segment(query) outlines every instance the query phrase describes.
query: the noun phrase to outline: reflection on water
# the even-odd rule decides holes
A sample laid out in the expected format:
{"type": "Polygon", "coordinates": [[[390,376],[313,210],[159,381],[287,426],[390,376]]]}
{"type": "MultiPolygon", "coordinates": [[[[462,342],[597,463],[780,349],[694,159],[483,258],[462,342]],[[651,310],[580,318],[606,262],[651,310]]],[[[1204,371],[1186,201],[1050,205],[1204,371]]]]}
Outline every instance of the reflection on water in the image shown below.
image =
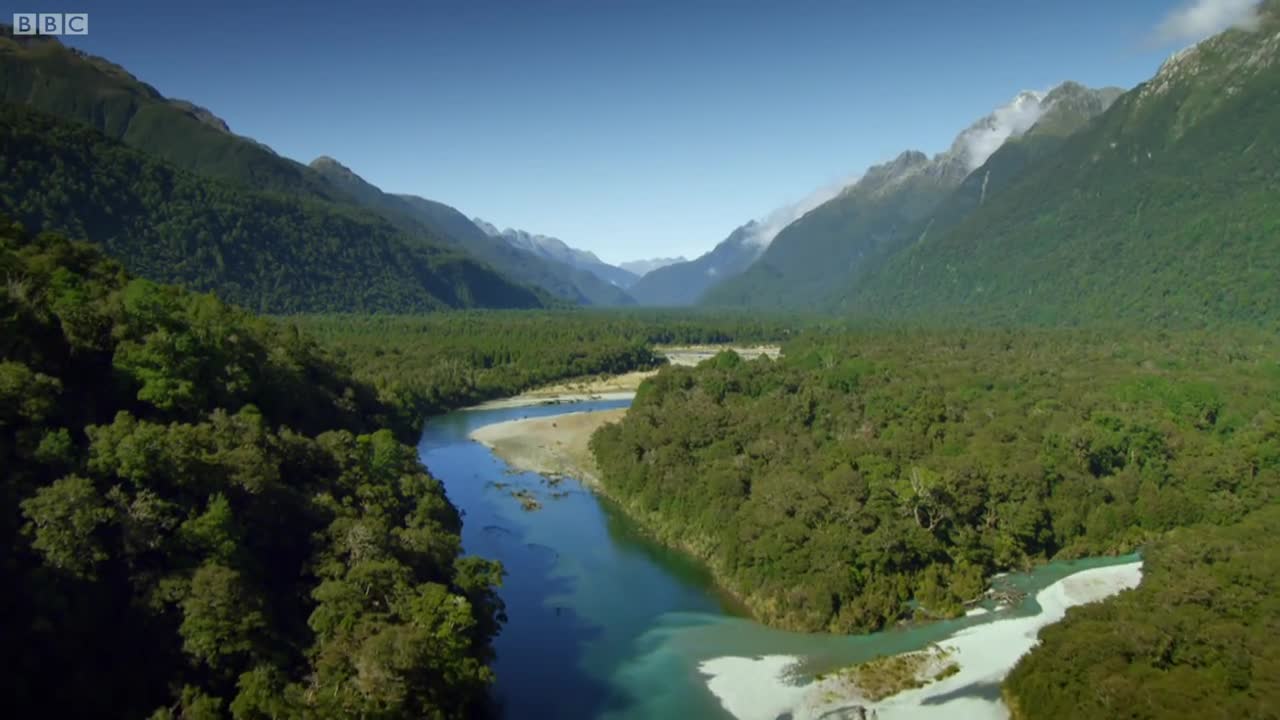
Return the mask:
{"type": "MultiPolygon", "coordinates": [[[[714,590],[705,571],[688,558],[649,541],[610,504],[568,479],[554,490],[536,473],[513,473],[481,444],[468,441],[467,434],[477,427],[507,420],[627,406],[628,401],[455,412],[431,421],[419,446],[425,464],[444,484],[452,502],[464,513],[463,541],[467,552],[500,560],[507,572],[501,592],[510,619],[496,642],[496,696],[504,718],[729,718],[709,690],[697,666],[705,660],[725,656],[795,655],[804,658],[804,673],[818,673],[883,655],[920,649],[963,628],[1004,618],[1036,614],[1035,591],[1079,570],[1116,563],[1118,559],[1052,563],[1029,574],[1008,576],[1004,581],[1030,595],[1027,601],[1014,609],[857,637],[785,632],[764,627],[736,614],[714,590]],[[543,507],[527,513],[510,493],[520,490],[533,492],[543,507]],[[566,496],[552,497],[555,490],[572,490],[566,496]]],[[[999,692],[995,686],[971,688],[979,697],[999,692]]]]}

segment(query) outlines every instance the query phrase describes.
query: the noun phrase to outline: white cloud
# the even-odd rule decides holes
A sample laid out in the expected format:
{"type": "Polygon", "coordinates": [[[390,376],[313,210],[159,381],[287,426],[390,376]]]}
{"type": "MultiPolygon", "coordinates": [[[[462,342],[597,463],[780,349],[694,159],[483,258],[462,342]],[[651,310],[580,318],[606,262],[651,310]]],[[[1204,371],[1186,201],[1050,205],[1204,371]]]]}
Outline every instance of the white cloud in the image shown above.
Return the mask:
{"type": "Polygon", "coordinates": [[[810,211],[832,199],[845,188],[857,181],[858,177],[851,177],[825,186],[815,191],[799,201],[778,208],[759,220],[743,240],[762,249],[768,246],[783,229],[810,211]]]}
{"type": "Polygon", "coordinates": [[[1046,109],[1043,104],[1044,92],[1023,91],[1009,103],[996,109],[992,113],[961,133],[953,145],[953,152],[961,151],[970,171],[979,167],[1011,137],[1020,136],[1032,127],[1040,118],[1046,109]]]}
{"type": "Polygon", "coordinates": [[[1192,0],[1171,12],[1160,24],[1155,31],[1155,40],[1161,43],[1186,42],[1194,43],[1229,28],[1256,29],[1259,21],[1258,8],[1261,0],[1192,0]]]}

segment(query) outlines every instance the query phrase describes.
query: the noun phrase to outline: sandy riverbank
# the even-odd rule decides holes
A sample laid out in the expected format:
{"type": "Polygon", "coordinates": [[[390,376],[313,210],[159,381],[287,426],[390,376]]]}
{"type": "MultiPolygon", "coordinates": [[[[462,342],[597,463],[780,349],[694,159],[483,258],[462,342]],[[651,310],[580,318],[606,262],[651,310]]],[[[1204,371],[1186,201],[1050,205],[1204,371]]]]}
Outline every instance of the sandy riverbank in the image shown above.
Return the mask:
{"type": "MultiPolygon", "coordinates": [[[[531,390],[516,396],[485,402],[468,409],[479,410],[548,405],[570,404],[602,400],[620,400],[633,398],[641,382],[659,372],[656,370],[630,372],[619,375],[581,378],[531,390]]],[[[657,353],[667,358],[672,365],[693,366],[724,350],[731,349],[746,359],[753,359],[761,356],[778,357],[781,350],[776,346],[690,346],[661,348],[656,349],[657,353]]]]}
{"type": "Polygon", "coordinates": [[[700,665],[708,686],[724,708],[738,720],[772,720],[785,714],[797,720],[844,717],[875,717],[879,720],[921,720],[963,718],[970,720],[1006,720],[1009,710],[990,695],[1020,658],[1035,646],[1039,629],[1062,619],[1069,607],[1097,601],[1138,585],[1141,579],[1141,562],[1081,571],[1051,585],[1035,595],[1042,611],[1035,616],[999,620],[965,629],[939,643],[959,667],[959,672],[916,689],[908,690],[876,702],[868,701],[839,674],[805,684],[796,684],[787,677],[800,658],[782,654],[755,658],[725,657],[708,660],[700,665]]]}
{"type": "Polygon", "coordinates": [[[590,485],[598,484],[598,471],[588,446],[592,433],[602,425],[620,420],[626,412],[625,408],[568,413],[549,417],[515,420],[484,426],[473,431],[469,437],[487,446],[513,469],[534,472],[547,476],[568,476],[590,485]]]}
{"type": "Polygon", "coordinates": [[[774,345],[742,346],[698,345],[699,346],[657,347],[655,351],[667,358],[673,365],[693,366],[725,350],[731,349],[746,360],[752,360],[762,356],[766,356],[772,359],[777,359],[781,353],[780,347],[774,345]]]}

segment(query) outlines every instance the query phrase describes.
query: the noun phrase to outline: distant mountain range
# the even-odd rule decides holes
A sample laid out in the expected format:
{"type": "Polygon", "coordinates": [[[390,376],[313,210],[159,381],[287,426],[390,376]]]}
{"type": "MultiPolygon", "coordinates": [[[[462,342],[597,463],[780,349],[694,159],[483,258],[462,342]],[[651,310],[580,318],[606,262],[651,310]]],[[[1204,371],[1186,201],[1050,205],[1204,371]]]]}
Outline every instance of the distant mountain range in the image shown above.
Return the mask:
{"type": "MultiPolygon", "coordinates": [[[[193,174],[195,186],[203,179],[224,183],[237,193],[275,193],[298,202],[308,216],[334,214],[360,218],[370,229],[345,239],[344,255],[366,257],[368,277],[395,277],[402,267],[376,267],[398,253],[424,249],[440,257],[448,255],[474,259],[474,270],[453,279],[463,285],[447,298],[402,291],[381,294],[377,307],[409,311],[429,306],[454,307],[486,306],[510,293],[492,291],[522,283],[533,289],[517,305],[568,303],[624,306],[633,302],[624,291],[584,270],[493,240],[459,212],[443,204],[419,198],[400,198],[380,190],[331,158],[318,158],[310,167],[280,156],[259,142],[236,135],[214,112],[189,102],[167,98],[112,62],[74,50],[48,37],[14,37],[9,26],[0,26],[0,102],[17,104],[95,129],[107,139],[124,143],[153,160],[193,174]],[[363,247],[366,240],[385,237],[396,249],[392,254],[363,247]]],[[[316,275],[307,286],[313,299],[300,303],[279,299],[279,281],[247,276],[220,281],[218,272],[200,270],[202,289],[211,289],[236,302],[247,302],[257,309],[359,310],[366,307],[349,284],[328,288],[315,287],[316,275]]],[[[257,235],[244,239],[241,262],[271,268],[280,260],[253,257],[259,250],[276,247],[294,232],[267,223],[235,222],[229,216],[220,220],[240,229],[254,228],[257,235]]],[[[14,180],[7,203],[26,222],[40,227],[56,218],[23,209],[33,206],[29,194],[41,188],[21,186],[14,180]]],[[[217,242],[216,230],[195,222],[184,228],[194,257],[203,257],[208,242],[217,242]]],[[[166,268],[140,270],[142,258],[121,257],[134,271],[181,283],[190,269],[166,268]]],[[[128,221],[138,228],[163,229],[162,206],[152,206],[149,211],[128,221]]],[[[63,229],[102,243],[104,223],[88,222],[73,230],[62,223],[63,229]]],[[[292,237],[288,241],[324,247],[326,236],[292,237]]],[[[20,130],[49,122],[23,115],[20,130]]],[[[87,200],[76,212],[92,218],[94,201],[87,200]]],[[[91,164],[102,158],[75,158],[91,164]]],[[[326,220],[303,223],[321,227],[326,220]]],[[[111,153],[120,160],[128,154],[111,153]]]]}
{"type": "Polygon", "coordinates": [[[760,224],[753,220],[735,230],[710,251],[693,260],[669,264],[656,269],[640,278],[630,289],[630,293],[642,306],[685,306],[697,303],[708,288],[723,280],[744,272],[766,247],[755,240],[760,224]]]}
{"type": "Polygon", "coordinates": [[[16,38],[0,25],[0,210],[33,229],[51,228],[99,242],[136,274],[210,291],[254,309],[271,312],[412,311],[468,307],[679,305],[829,311],[847,316],[932,322],[1077,323],[1102,319],[1187,324],[1280,319],[1280,254],[1276,247],[1280,168],[1280,0],[1266,0],[1253,31],[1229,30],[1171,57],[1152,79],[1127,92],[1067,82],[1047,92],[1024,92],[960,132],[947,150],[932,156],[910,149],[842,186],[825,189],[738,228],[703,256],[612,265],[552,237],[494,226],[435,200],[384,192],[331,157],[304,166],[236,133],[210,109],[162,95],[118,66],[43,37],[16,38]]]}
{"type": "Polygon", "coordinates": [[[611,306],[633,304],[630,297],[592,275],[567,264],[554,261],[494,239],[473,223],[465,214],[446,204],[412,195],[398,195],[386,193],[371,184],[333,158],[322,156],[311,163],[310,168],[363,206],[379,212],[397,222],[408,231],[430,232],[441,238],[445,244],[475,257],[515,280],[545,290],[561,300],[579,304],[611,306]]]}
{"type": "Polygon", "coordinates": [[[473,218],[474,224],[491,237],[500,238],[512,246],[555,262],[561,263],[591,273],[602,280],[620,288],[628,288],[639,278],[627,270],[602,262],[594,253],[571,247],[558,238],[510,228],[500,230],[494,225],[480,218],[473,218]]]}
{"type": "Polygon", "coordinates": [[[1274,230],[1279,227],[1280,165],[1280,1],[1267,0],[1255,30],[1228,30],[1172,57],[1151,80],[1128,92],[1115,88],[1091,89],[1069,81],[1047,92],[1024,92],[959,133],[947,150],[932,156],[911,149],[872,169],[774,232],[762,232],[763,223],[747,223],[702,257],[648,273],[630,291],[641,304],[828,311],[876,320],[895,318],[917,322],[1076,323],[1101,320],[1193,325],[1280,319],[1280,258],[1274,230]]]}
{"type": "Polygon", "coordinates": [[[671,264],[646,276],[629,290],[642,305],[677,306],[699,303],[769,307],[798,306],[829,295],[856,262],[893,228],[910,223],[933,207],[1010,138],[1019,137],[1047,117],[1075,118],[1083,113],[1095,114],[1121,91],[1113,89],[1091,91],[1071,82],[1049,93],[1024,92],[961,132],[948,150],[931,158],[917,151],[906,151],[892,162],[869,169],[847,186],[819,189],[805,199],[738,228],[709,252],[694,260],[671,264]],[[1082,104],[1074,99],[1080,92],[1097,101],[1082,104]]]}
{"type": "Polygon", "coordinates": [[[673,264],[688,261],[682,256],[671,258],[657,258],[642,260],[629,261],[620,263],[618,267],[631,273],[639,278],[659,268],[673,264]]]}

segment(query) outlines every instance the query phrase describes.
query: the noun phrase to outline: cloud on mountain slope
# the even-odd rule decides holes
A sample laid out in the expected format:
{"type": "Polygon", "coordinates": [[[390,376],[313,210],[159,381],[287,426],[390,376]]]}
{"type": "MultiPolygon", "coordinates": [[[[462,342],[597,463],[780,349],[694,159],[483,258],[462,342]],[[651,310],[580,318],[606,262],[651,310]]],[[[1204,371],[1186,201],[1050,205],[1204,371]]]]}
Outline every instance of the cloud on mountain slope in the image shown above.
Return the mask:
{"type": "Polygon", "coordinates": [[[810,211],[832,199],[842,190],[857,181],[858,177],[854,176],[822,187],[798,201],[778,208],[759,220],[746,234],[744,242],[758,247],[762,249],[768,246],[783,229],[810,211]]]}
{"type": "Polygon", "coordinates": [[[1045,109],[1042,103],[1045,94],[1041,92],[1024,91],[1009,103],[994,110],[990,115],[960,134],[957,140],[969,171],[978,168],[1010,138],[1024,133],[1038,121],[1045,109]]]}
{"type": "Polygon", "coordinates": [[[1258,9],[1260,0],[1192,0],[1167,15],[1155,30],[1154,39],[1159,43],[1187,42],[1194,43],[1229,28],[1256,29],[1259,21],[1258,9]]]}

